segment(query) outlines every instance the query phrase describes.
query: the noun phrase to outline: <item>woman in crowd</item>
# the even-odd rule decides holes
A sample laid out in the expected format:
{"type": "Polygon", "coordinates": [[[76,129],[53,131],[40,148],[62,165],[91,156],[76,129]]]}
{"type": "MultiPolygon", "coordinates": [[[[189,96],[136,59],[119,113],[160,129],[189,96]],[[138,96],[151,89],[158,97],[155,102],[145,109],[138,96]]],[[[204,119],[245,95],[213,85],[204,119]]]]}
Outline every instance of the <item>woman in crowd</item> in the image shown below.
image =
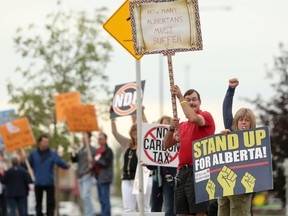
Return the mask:
{"type": "MultiPolygon", "coordinates": [[[[235,131],[249,129],[256,127],[256,120],[253,111],[247,108],[242,108],[238,110],[233,119],[232,109],[233,99],[236,87],[238,86],[239,82],[237,78],[229,79],[229,86],[223,102],[223,115],[224,125],[226,129],[221,132],[223,134],[227,134],[231,131],[235,131]]],[[[246,216],[250,216],[252,211],[251,210],[251,205],[252,193],[247,193],[245,194],[235,195],[220,197],[218,200],[218,215],[224,216],[237,215],[246,216]]]]}
{"type": "MultiPolygon", "coordinates": [[[[124,162],[122,170],[122,181],[121,186],[122,196],[123,202],[124,212],[137,212],[137,200],[139,200],[136,195],[132,193],[138,160],[137,153],[137,125],[134,123],[131,127],[129,132],[130,138],[125,137],[118,132],[114,118],[111,118],[111,125],[112,133],[121,146],[123,150],[124,154],[124,162]]],[[[152,180],[150,186],[148,186],[147,192],[144,196],[144,212],[151,212],[150,201],[151,189],[152,185],[152,180]]],[[[138,208],[139,210],[139,203],[138,208]]]]}

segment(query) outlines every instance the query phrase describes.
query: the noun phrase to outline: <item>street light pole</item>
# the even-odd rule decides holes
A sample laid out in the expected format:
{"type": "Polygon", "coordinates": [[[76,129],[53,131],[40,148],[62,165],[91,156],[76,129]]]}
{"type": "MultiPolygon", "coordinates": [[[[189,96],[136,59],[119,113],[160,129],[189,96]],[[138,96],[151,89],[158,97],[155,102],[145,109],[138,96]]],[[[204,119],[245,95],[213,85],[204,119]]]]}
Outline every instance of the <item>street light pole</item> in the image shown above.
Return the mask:
{"type": "Polygon", "coordinates": [[[190,87],[190,65],[186,65],[185,68],[185,77],[184,75],[185,79],[185,91],[187,91],[190,87]]]}
{"type": "Polygon", "coordinates": [[[160,116],[164,115],[163,114],[163,110],[164,96],[164,87],[163,82],[164,84],[163,71],[163,57],[160,53],[159,58],[159,95],[160,111],[160,116]]]}
{"type": "Polygon", "coordinates": [[[286,206],[285,204],[286,210],[286,214],[284,215],[288,216],[288,158],[286,158],[283,163],[284,171],[285,181],[286,179],[285,183],[286,197],[286,206]]]}
{"type": "Polygon", "coordinates": [[[140,165],[141,146],[141,142],[142,134],[141,136],[142,130],[142,111],[141,113],[142,107],[142,102],[141,98],[142,98],[141,78],[141,69],[140,60],[136,60],[136,82],[137,102],[137,150],[138,164],[137,166],[139,174],[139,207],[138,205],[139,210],[139,214],[140,216],[144,216],[144,199],[143,172],[143,168],[141,164],[140,165]]]}

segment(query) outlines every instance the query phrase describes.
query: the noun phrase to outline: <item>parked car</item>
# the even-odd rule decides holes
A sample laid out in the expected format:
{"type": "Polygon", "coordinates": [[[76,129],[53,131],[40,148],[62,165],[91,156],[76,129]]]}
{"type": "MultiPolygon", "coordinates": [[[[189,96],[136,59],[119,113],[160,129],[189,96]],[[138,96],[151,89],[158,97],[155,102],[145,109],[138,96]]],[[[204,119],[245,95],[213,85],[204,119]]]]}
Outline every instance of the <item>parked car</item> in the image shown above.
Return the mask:
{"type": "Polygon", "coordinates": [[[60,216],[81,216],[82,214],[79,206],[75,203],[71,201],[60,201],[59,204],[59,212],[60,216]]]}

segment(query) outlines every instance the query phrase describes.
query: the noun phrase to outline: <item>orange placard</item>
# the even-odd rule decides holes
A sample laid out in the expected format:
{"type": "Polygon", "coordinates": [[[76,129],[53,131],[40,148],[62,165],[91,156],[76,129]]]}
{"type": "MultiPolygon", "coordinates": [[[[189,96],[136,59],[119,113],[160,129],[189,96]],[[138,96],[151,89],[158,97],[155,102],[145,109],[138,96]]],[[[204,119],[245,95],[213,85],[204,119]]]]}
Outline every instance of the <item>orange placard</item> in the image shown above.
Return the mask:
{"type": "Polygon", "coordinates": [[[67,124],[69,129],[69,131],[74,132],[96,131],[99,131],[98,122],[97,124],[96,110],[94,105],[80,105],[76,106],[73,106],[69,108],[66,109],[67,124]]]}
{"type": "Polygon", "coordinates": [[[66,108],[69,107],[82,104],[81,103],[80,94],[79,92],[70,92],[66,93],[63,93],[58,95],[54,97],[55,101],[56,113],[56,120],[59,121],[65,121],[66,119],[66,108]]]}
{"type": "Polygon", "coordinates": [[[35,139],[30,126],[28,119],[24,117],[12,121],[0,126],[0,131],[6,151],[9,152],[20,149],[24,147],[34,145],[35,143],[35,139]]]}

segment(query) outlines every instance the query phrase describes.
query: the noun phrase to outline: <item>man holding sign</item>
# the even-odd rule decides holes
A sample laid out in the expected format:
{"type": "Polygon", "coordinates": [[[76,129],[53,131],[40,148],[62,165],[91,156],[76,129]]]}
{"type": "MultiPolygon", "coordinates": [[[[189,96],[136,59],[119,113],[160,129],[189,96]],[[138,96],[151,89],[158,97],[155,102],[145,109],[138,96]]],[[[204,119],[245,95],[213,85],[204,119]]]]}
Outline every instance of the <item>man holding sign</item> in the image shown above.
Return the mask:
{"type": "Polygon", "coordinates": [[[64,162],[58,155],[56,152],[49,148],[49,137],[43,134],[37,139],[38,148],[33,151],[28,158],[35,175],[35,185],[36,207],[36,212],[37,216],[42,216],[42,201],[44,190],[47,194],[47,216],[53,216],[55,207],[55,196],[54,173],[54,164],[64,169],[68,169],[69,165],[64,162]]]}
{"type": "Polygon", "coordinates": [[[198,216],[206,215],[208,206],[208,202],[204,202],[197,204],[195,202],[195,196],[192,157],[192,141],[214,134],[215,130],[215,124],[212,116],[209,112],[200,110],[201,101],[199,93],[193,89],[188,90],[183,96],[178,86],[174,84],[171,88],[171,93],[177,97],[181,105],[182,110],[188,120],[179,124],[179,118],[174,118],[171,120],[170,127],[164,138],[164,145],[166,149],[177,144],[174,134],[175,129],[178,128],[180,137],[179,160],[178,170],[179,172],[176,179],[175,200],[176,214],[181,214],[188,215],[195,214],[198,216]]]}
{"type": "MultiPolygon", "coordinates": [[[[91,141],[92,133],[90,132],[82,132],[82,141],[83,145],[81,149],[75,154],[71,154],[71,159],[73,163],[78,163],[77,172],[78,181],[80,193],[81,198],[83,203],[84,213],[85,216],[92,216],[94,215],[94,211],[92,202],[91,197],[91,190],[93,182],[94,177],[93,166],[93,160],[92,155],[94,156],[96,154],[96,150],[97,149],[92,146],[91,145],[91,141]],[[90,151],[91,155],[88,154],[88,151],[90,151]]],[[[77,148],[76,144],[71,143],[73,148],[77,148]]]]}

